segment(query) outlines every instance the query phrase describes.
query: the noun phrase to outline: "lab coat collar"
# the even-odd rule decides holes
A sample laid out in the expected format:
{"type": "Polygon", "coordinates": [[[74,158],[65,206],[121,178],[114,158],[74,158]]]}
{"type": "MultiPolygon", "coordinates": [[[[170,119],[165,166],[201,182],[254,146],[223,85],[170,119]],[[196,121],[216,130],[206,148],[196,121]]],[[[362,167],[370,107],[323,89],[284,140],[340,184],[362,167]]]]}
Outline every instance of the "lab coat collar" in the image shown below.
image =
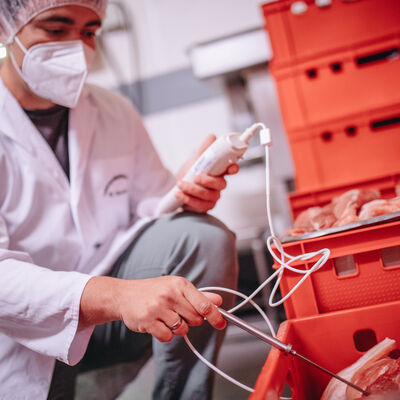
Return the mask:
{"type": "Polygon", "coordinates": [[[2,114],[10,118],[0,118],[0,131],[22,147],[42,164],[48,172],[49,179],[53,180],[68,197],[71,207],[73,218],[83,240],[91,236],[97,228],[90,209],[90,205],[85,202],[82,196],[85,171],[87,167],[88,157],[97,121],[98,111],[94,104],[95,99],[91,98],[90,90],[85,87],[76,107],[70,110],[68,140],[70,164],[70,183],[56,157],[48,145],[12,94],[8,90],[0,78],[0,110],[2,114]],[[82,220],[88,223],[82,224],[82,220]]]}
{"type": "Polygon", "coordinates": [[[35,128],[33,124],[20,105],[13,95],[9,91],[4,84],[0,77],[0,110],[3,114],[1,115],[12,116],[12,118],[0,118],[0,131],[16,142],[33,155],[37,156],[37,150],[32,141],[32,135],[26,134],[35,128]]]}
{"type": "MultiPolygon", "coordinates": [[[[46,152],[45,156],[40,157],[40,159],[44,166],[50,170],[54,176],[54,170],[58,171],[56,180],[65,190],[69,189],[69,184],[67,178],[55,156],[39,132],[18,102],[6,87],[0,77],[0,110],[2,114],[11,118],[0,118],[0,131],[22,147],[36,158],[38,159],[41,152],[46,152]]],[[[71,201],[75,206],[79,202],[88,155],[95,128],[95,124],[97,119],[97,110],[93,104],[89,90],[85,86],[76,107],[70,110],[69,125],[69,153],[70,161],[71,201]]]]}
{"type": "Polygon", "coordinates": [[[87,87],[85,87],[77,105],[70,113],[69,126],[69,148],[70,170],[70,195],[71,209],[74,220],[83,242],[88,245],[88,238],[95,237],[95,232],[98,228],[90,205],[87,200],[82,195],[84,191],[83,183],[89,157],[89,153],[96,126],[98,115],[97,109],[94,105],[95,99],[92,99],[87,87]]]}
{"type": "MultiPolygon", "coordinates": [[[[12,118],[4,118],[0,119],[0,131],[19,144],[32,154],[37,156],[37,144],[35,141],[35,135],[26,134],[36,128],[18,102],[6,87],[0,77],[0,109],[4,114],[12,116],[12,118]]],[[[77,141],[82,145],[82,152],[86,154],[90,143],[94,128],[95,117],[94,113],[86,113],[87,109],[90,105],[89,100],[90,95],[86,87],[85,87],[75,109],[70,110],[70,124],[75,128],[73,135],[74,137],[77,126],[86,126],[86,131],[84,135],[77,137],[77,141]],[[88,121],[85,114],[90,116],[88,121]],[[86,111],[83,110],[85,107],[86,111]]],[[[94,112],[94,107],[92,107],[94,112]]]]}
{"type": "Polygon", "coordinates": [[[71,200],[76,203],[78,202],[82,188],[84,173],[87,166],[88,156],[94,134],[98,114],[97,110],[94,106],[87,87],[85,87],[76,107],[70,111],[69,126],[69,147],[70,169],[71,193],[71,200]]]}
{"type": "Polygon", "coordinates": [[[0,131],[12,140],[17,143],[38,162],[44,167],[47,172],[49,179],[53,179],[63,192],[69,191],[69,183],[66,175],[51,148],[15,98],[8,90],[0,79],[0,111],[4,117],[0,121],[0,131]]]}

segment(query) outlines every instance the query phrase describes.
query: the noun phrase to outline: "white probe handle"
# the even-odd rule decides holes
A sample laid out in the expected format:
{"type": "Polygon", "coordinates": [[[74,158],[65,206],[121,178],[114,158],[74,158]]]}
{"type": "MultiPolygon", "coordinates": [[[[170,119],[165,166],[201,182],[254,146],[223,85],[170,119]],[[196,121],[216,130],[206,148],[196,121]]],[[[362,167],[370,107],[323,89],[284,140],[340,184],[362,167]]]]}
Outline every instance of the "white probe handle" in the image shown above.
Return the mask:
{"type": "MultiPolygon", "coordinates": [[[[229,135],[218,138],[212,145],[205,150],[199,158],[182,179],[187,182],[193,182],[195,176],[203,172],[215,176],[222,175],[227,169],[231,165],[237,162],[243,155],[247,149],[248,144],[240,140],[240,134],[234,133],[229,135]]],[[[183,204],[175,197],[176,192],[180,189],[175,185],[161,200],[158,206],[157,215],[160,215],[175,211],[183,204]]]]}

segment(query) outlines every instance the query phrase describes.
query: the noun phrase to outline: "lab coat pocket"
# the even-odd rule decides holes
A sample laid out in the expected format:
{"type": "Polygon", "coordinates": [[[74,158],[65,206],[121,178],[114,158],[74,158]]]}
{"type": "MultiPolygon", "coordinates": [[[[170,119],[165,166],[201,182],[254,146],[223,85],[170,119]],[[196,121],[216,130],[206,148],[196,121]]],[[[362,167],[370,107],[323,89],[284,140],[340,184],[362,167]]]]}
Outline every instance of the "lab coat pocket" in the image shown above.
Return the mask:
{"type": "Polygon", "coordinates": [[[131,178],[133,161],[131,156],[126,156],[110,159],[94,161],[92,165],[92,177],[93,187],[96,218],[103,232],[111,232],[128,226],[130,221],[129,183],[131,178]]]}

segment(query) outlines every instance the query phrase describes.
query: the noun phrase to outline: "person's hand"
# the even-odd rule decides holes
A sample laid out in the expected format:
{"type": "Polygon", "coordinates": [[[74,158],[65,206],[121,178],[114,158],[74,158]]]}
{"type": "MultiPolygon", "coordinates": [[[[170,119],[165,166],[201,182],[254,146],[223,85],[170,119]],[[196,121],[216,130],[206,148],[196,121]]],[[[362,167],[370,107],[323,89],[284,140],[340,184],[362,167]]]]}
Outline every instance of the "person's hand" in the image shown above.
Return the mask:
{"type": "Polygon", "coordinates": [[[222,305],[222,298],[218,294],[198,291],[189,281],[184,278],[173,276],[162,277],[140,280],[121,280],[120,312],[120,318],[128,328],[136,332],[148,333],[155,337],[162,342],[170,341],[174,335],[183,336],[188,333],[189,326],[200,326],[206,318],[209,323],[217,329],[225,329],[226,323],[216,306],[222,305]],[[176,329],[170,329],[176,324],[176,329]]]}
{"type": "Polygon", "coordinates": [[[79,329],[116,320],[122,320],[130,330],[143,333],[149,333],[162,342],[170,341],[174,335],[183,336],[188,332],[189,326],[198,326],[202,324],[205,318],[215,329],[222,329],[226,328],[226,323],[217,308],[222,302],[221,295],[197,290],[194,285],[184,278],[175,276],[167,276],[147,279],[133,280],[126,280],[108,277],[98,276],[90,279],[85,287],[81,298],[79,318],[79,329]]]}
{"type": "MultiPolygon", "coordinates": [[[[177,199],[183,204],[183,208],[190,211],[194,211],[200,213],[204,213],[214,208],[220,197],[221,191],[226,188],[227,183],[224,176],[235,174],[239,171],[239,166],[236,164],[232,164],[227,169],[224,174],[217,176],[213,176],[203,173],[196,176],[193,183],[184,181],[180,179],[178,180],[177,185],[180,190],[176,194],[177,199]]],[[[206,138],[195,155],[182,167],[178,176],[183,177],[184,175],[205,150],[216,140],[216,136],[210,133],[206,138]]]]}

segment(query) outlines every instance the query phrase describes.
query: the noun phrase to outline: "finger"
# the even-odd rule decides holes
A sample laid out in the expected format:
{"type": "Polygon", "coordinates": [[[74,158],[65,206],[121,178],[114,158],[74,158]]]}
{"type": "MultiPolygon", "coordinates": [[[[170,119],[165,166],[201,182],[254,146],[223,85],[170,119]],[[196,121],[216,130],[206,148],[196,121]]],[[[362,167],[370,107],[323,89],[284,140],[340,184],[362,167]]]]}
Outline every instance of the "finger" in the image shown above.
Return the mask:
{"type": "Polygon", "coordinates": [[[201,317],[193,306],[184,295],[185,289],[188,285],[193,290],[197,290],[191,282],[184,278],[175,276],[171,276],[165,277],[167,281],[170,281],[170,288],[167,292],[171,295],[173,299],[169,299],[169,306],[159,310],[158,319],[164,322],[169,327],[173,326],[179,319],[179,316],[183,318],[187,325],[194,326],[202,325],[204,319],[201,317]]]}
{"type": "Polygon", "coordinates": [[[189,329],[187,324],[184,318],[183,318],[177,313],[171,310],[166,310],[161,320],[171,331],[174,335],[181,336],[183,336],[187,334],[189,329]],[[176,324],[179,323],[178,327],[174,329],[171,328],[176,324]]]}
{"type": "Polygon", "coordinates": [[[206,174],[203,173],[203,174],[196,175],[194,179],[194,183],[202,187],[219,191],[226,189],[227,183],[224,177],[217,177],[206,174]]]}
{"type": "MultiPolygon", "coordinates": [[[[201,326],[204,322],[204,317],[200,315],[192,305],[186,300],[186,303],[181,303],[176,306],[176,310],[181,316],[185,315],[184,319],[189,328],[189,326],[201,326]]],[[[223,300],[221,296],[217,294],[208,292],[203,292],[205,296],[211,300],[211,302],[217,306],[221,305],[223,300]]],[[[172,332],[176,335],[175,331],[172,332]]],[[[184,336],[183,334],[178,336],[184,336]]]]}
{"type": "Polygon", "coordinates": [[[204,321],[204,318],[201,317],[196,310],[185,297],[182,297],[181,301],[175,305],[175,312],[181,316],[184,320],[187,326],[197,326],[201,325],[204,321]]]}
{"type": "Polygon", "coordinates": [[[187,286],[184,291],[184,295],[193,306],[201,317],[208,319],[207,320],[210,324],[217,329],[222,329],[226,327],[226,322],[217,308],[213,303],[206,295],[199,291],[193,286],[187,286]]]}
{"type": "Polygon", "coordinates": [[[147,332],[161,342],[168,342],[172,340],[173,336],[174,336],[172,332],[163,322],[159,321],[154,321],[151,325],[147,330],[147,332]]]}
{"type": "Polygon", "coordinates": [[[222,297],[219,295],[215,293],[207,292],[202,292],[206,297],[210,299],[213,303],[214,304],[219,307],[220,306],[222,305],[223,301],[222,297]]]}
{"type": "MultiPolygon", "coordinates": [[[[173,329],[169,328],[171,331],[173,335],[180,336],[184,336],[188,333],[189,329],[188,325],[184,319],[182,318],[181,317],[181,322],[179,326],[177,328],[173,329]]],[[[176,321],[175,322],[176,324],[176,321]]]]}
{"type": "Polygon", "coordinates": [[[216,203],[215,201],[208,201],[196,198],[192,196],[189,196],[181,192],[177,192],[175,195],[178,200],[183,204],[183,208],[186,210],[193,211],[200,213],[202,213],[206,212],[214,207],[216,203]]]}
{"type": "Polygon", "coordinates": [[[196,154],[197,158],[216,140],[216,136],[213,134],[209,134],[202,143],[196,154]]]}
{"type": "Polygon", "coordinates": [[[189,330],[189,327],[187,323],[183,320],[182,324],[177,328],[178,329],[172,330],[173,335],[177,336],[181,336],[182,337],[188,334],[189,330]]]}
{"type": "MultiPolygon", "coordinates": [[[[210,188],[194,183],[183,181],[178,181],[177,185],[180,190],[185,194],[194,197],[204,200],[209,201],[217,201],[220,196],[220,190],[218,189],[210,188]]],[[[220,178],[215,178],[209,177],[212,179],[207,180],[207,175],[205,175],[204,180],[210,183],[210,181],[217,186],[222,186],[224,182],[214,182],[213,179],[222,179],[220,178]]]]}
{"type": "Polygon", "coordinates": [[[234,175],[234,174],[238,173],[240,168],[238,164],[233,164],[229,166],[227,170],[226,174],[230,175],[234,175]]]}
{"type": "Polygon", "coordinates": [[[159,318],[168,328],[172,330],[171,326],[172,327],[178,323],[181,323],[183,320],[180,314],[179,314],[171,309],[164,309],[162,313],[159,318]]]}

